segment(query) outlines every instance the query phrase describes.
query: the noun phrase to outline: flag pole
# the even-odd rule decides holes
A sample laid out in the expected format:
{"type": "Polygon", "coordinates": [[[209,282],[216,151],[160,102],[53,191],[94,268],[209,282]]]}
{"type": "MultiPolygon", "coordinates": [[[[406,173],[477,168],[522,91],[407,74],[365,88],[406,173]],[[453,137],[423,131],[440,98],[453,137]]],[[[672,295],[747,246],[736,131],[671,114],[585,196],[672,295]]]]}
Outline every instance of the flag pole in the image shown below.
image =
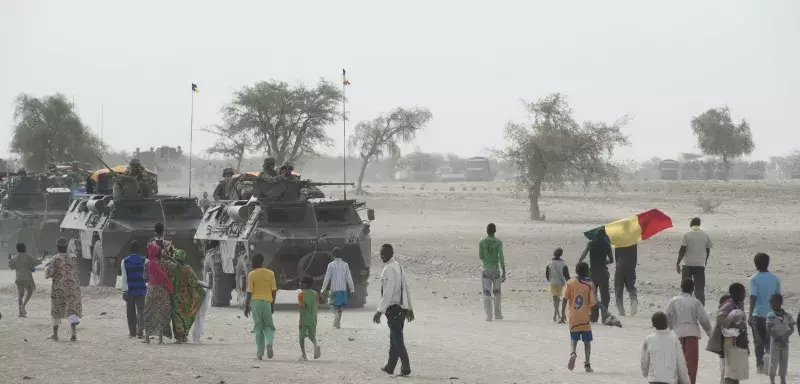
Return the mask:
{"type": "Polygon", "coordinates": [[[192,195],[191,189],[192,187],[192,161],[193,139],[193,103],[194,99],[195,91],[196,90],[192,89],[191,96],[191,105],[190,126],[190,130],[189,163],[189,181],[188,192],[190,199],[192,195]]]}
{"type": "Polygon", "coordinates": [[[346,129],[346,99],[345,95],[346,91],[346,73],[343,68],[343,78],[342,82],[343,96],[342,112],[343,126],[343,181],[346,185],[343,185],[344,191],[344,200],[347,200],[347,191],[346,162],[347,152],[346,129]]]}

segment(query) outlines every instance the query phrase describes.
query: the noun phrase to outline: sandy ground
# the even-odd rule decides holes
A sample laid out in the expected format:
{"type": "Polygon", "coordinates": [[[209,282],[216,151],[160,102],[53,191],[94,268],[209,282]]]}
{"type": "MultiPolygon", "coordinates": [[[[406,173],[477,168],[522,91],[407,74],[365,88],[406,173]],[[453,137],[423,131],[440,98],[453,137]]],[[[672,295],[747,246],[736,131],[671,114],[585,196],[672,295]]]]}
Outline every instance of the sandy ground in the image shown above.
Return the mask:
{"type": "MultiPolygon", "coordinates": [[[[147,345],[128,339],[124,308],[119,290],[87,288],[83,291],[84,314],[77,343],[46,341],[49,330],[49,281],[36,271],[38,289],[28,308],[29,318],[16,318],[16,296],[12,273],[0,270],[0,371],[0,383],[113,383],[170,382],[196,383],[307,382],[518,383],[644,383],[639,367],[641,344],[650,331],[650,313],[664,307],[669,297],[676,294],[679,278],[673,267],[681,233],[698,210],[693,204],[698,196],[718,196],[723,202],[717,213],[702,216],[715,245],[709,265],[708,303],[714,303],[731,281],[745,282],[752,270],[752,255],[759,250],[772,254],[772,270],[782,276],[788,310],[796,314],[800,306],[796,295],[800,286],[793,267],[798,245],[797,199],[800,186],[745,183],[654,183],[626,184],[623,191],[548,191],[541,205],[549,220],[541,224],[527,220],[527,202],[507,186],[494,184],[454,185],[429,184],[421,192],[419,184],[371,185],[365,198],[378,213],[373,226],[373,250],[386,241],[395,245],[398,259],[410,274],[417,321],[406,325],[406,338],[414,374],[409,378],[390,377],[377,369],[385,363],[388,347],[388,327],[371,323],[379,286],[372,284],[366,309],[346,311],[341,330],[332,329],[332,314],[321,309],[318,333],[324,356],[318,361],[298,362],[297,315],[290,303],[291,293],[279,293],[280,306],[274,318],[278,328],[275,360],[256,362],[251,321],[234,308],[213,308],[207,319],[206,340],[200,345],[147,345]],[[545,290],[543,268],[555,246],[563,247],[571,270],[584,245],[583,230],[651,208],[660,208],[672,217],[677,227],[641,244],[639,273],[640,313],[635,317],[623,317],[623,329],[596,326],[592,360],[595,373],[584,373],[579,365],[573,373],[566,369],[569,347],[567,326],[551,323],[551,302],[545,290]],[[476,245],[488,221],[495,222],[506,249],[508,280],[504,288],[504,320],[486,324],[482,314],[476,245]]],[[[714,354],[701,352],[699,383],[718,383],[718,360],[714,354]]],[[[768,383],[767,376],[755,376],[755,362],[751,357],[752,383],[768,383]]],[[[800,338],[793,336],[791,355],[800,358],[800,338]]],[[[800,382],[800,369],[790,368],[789,382],[800,382]]],[[[379,259],[374,255],[373,279],[379,274],[379,259]]]]}

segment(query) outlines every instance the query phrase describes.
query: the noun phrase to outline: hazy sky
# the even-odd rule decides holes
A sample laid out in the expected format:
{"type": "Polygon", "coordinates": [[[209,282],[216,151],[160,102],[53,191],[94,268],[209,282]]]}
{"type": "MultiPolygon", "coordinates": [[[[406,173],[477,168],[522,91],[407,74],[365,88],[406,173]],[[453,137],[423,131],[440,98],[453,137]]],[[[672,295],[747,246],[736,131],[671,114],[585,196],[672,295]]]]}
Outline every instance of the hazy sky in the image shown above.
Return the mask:
{"type": "MultiPolygon", "coordinates": [[[[751,123],[756,144],[755,159],[800,149],[800,131],[795,113],[800,103],[800,0],[743,1],[719,0],[654,2],[646,1],[442,1],[235,1],[183,0],[126,2],[95,0],[0,0],[0,131],[10,142],[14,96],[23,92],[39,96],[60,92],[74,99],[83,121],[95,130],[104,105],[104,140],[117,150],[162,145],[189,147],[190,83],[197,82],[202,92],[195,96],[195,129],[219,122],[219,109],[239,87],[270,78],[312,84],[322,77],[340,84],[342,68],[346,68],[352,85],[347,90],[349,117],[352,125],[398,106],[422,106],[430,108],[435,118],[413,144],[429,151],[474,155],[503,145],[503,125],[508,121],[526,118],[519,99],[533,100],[552,92],[565,92],[580,119],[612,121],[627,113],[634,119],[627,129],[633,146],[619,151],[618,158],[670,157],[696,147],[688,121],[706,109],[728,104],[737,120],[745,116],[751,123]]],[[[194,132],[194,153],[200,153],[215,140],[204,132],[194,132]]],[[[328,151],[341,151],[342,126],[328,128],[338,147],[328,151]]],[[[4,142],[0,154],[9,153],[4,142]]]]}

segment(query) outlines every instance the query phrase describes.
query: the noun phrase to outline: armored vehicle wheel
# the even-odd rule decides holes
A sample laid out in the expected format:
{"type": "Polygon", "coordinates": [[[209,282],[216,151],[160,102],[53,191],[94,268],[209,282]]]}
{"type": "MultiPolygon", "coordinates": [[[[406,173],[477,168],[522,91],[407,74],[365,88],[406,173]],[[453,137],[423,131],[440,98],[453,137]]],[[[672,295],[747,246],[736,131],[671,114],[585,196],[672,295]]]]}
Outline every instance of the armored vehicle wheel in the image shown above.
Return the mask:
{"type": "Polygon", "coordinates": [[[204,262],[203,269],[203,280],[211,286],[209,288],[212,292],[212,307],[226,307],[230,306],[231,297],[233,288],[232,285],[232,279],[223,272],[221,263],[215,260],[211,257],[207,255],[204,262]]]}
{"type": "Polygon", "coordinates": [[[362,308],[366,305],[368,283],[366,281],[357,283],[355,285],[355,292],[352,298],[348,302],[347,308],[362,308]]]}
{"type": "Polygon", "coordinates": [[[92,259],[85,259],[82,254],[81,246],[80,242],[76,239],[70,239],[68,247],[68,252],[76,255],[79,261],[79,283],[81,287],[89,286],[91,281],[92,267],[92,259]]]}
{"type": "Polygon", "coordinates": [[[246,301],[247,289],[247,279],[250,268],[246,260],[246,256],[240,255],[237,262],[235,278],[237,295],[238,305],[238,309],[244,310],[244,305],[246,301]]]}
{"type": "Polygon", "coordinates": [[[93,247],[92,260],[91,259],[92,264],[91,285],[95,286],[116,287],[117,270],[113,261],[105,257],[102,250],[102,241],[97,241],[93,247]]]}

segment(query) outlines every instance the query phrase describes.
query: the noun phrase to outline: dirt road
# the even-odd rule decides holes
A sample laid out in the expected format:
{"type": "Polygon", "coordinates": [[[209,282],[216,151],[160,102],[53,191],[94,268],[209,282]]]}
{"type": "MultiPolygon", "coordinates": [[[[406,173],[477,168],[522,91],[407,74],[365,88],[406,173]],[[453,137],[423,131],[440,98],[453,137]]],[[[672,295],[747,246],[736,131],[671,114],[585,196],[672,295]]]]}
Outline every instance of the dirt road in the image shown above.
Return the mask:
{"type": "MultiPolygon", "coordinates": [[[[638,363],[643,339],[651,331],[649,316],[675,294],[679,278],[673,269],[680,233],[697,210],[692,204],[697,194],[709,191],[684,186],[666,189],[660,185],[629,186],[627,192],[599,193],[549,192],[542,204],[549,221],[538,224],[527,220],[527,202],[504,187],[476,185],[476,191],[449,191],[449,186],[429,185],[421,192],[418,185],[408,184],[404,190],[398,185],[370,187],[369,205],[378,211],[373,228],[373,250],[386,241],[394,244],[399,260],[410,273],[417,321],[405,326],[413,373],[410,378],[389,377],[378,369],[385,362],[388,346],[388,328],[370,323],[380,287],[373,283],[366,309],[346,311],[341,330],[332,329],[332,314],[321,309],[318,331],[324,357],[316,361],[298,362],[297,313],[288,305],[276,312],[276,359],[254,362],[255,348],[251,335],[252,323],[234,308],[213,308],[208,317],[206,339],[201,345],[144,345],[128,338],[123,303],[119,290],[84,288],[84,314],[77,343],[49,341],[49,285],[40,270],[35,273],[39,289],[28,307],[28,319],[17,319],[14,277],[8,270],[0,273],[0,378],[8,383],[137,383],[154,381],[192,383],[308,382],[325,383],[403,382],[426,383],[580,383],[590,379],[595,383],[643,383],[638,363]],[[623,317],[623,329],[596,326],[592,361],[595,373],[565,370],[569,349],[567,327],[551,323],[551,302],[544,288],[543,268],[554,246],[562,246],[571,270],[584,244],[582,230],[650,208],[660,208],[672,216],[677,228],[663,233],[640,247],[639,283],[641,308],[637,317],[623,317]],[[476,244],[489,220],[498,224],[498,236],[504,241],[509,272],[504,291],[505,321],[484,322],[480,300],[476,244]]],[[[792,204],[800,194],[797,188],[739,187],[716,191],[727,199],[719,213],[704,216],[704,225],[716,242],[709,268],[709,304],[731,280],[743,282],[752,271],[752,254],[763,249],[773,256],[773,270],[783,278],[788,310],[796,314],[798,279],[792,275],[799,223],[795,219],[798,209],[792,204]]],[[[718,362],[714,354],[701,352],[699,383],[717,383],[718,362]]],[[[767,376],[755,377],[755,362],[751,358],[752,383],[768,383],[767,376]]],[[[800,339],[794,338],[790,354],[800,359],[800,339]]],[[[800,371],[790,368],[790,382],[800,382],[800,371]]],[[[373,278],[380,273],[378,256],[374,256],[373,278]]],[[[290,302],[291,293],[279,293],[279,301],[290,302]]]]}

